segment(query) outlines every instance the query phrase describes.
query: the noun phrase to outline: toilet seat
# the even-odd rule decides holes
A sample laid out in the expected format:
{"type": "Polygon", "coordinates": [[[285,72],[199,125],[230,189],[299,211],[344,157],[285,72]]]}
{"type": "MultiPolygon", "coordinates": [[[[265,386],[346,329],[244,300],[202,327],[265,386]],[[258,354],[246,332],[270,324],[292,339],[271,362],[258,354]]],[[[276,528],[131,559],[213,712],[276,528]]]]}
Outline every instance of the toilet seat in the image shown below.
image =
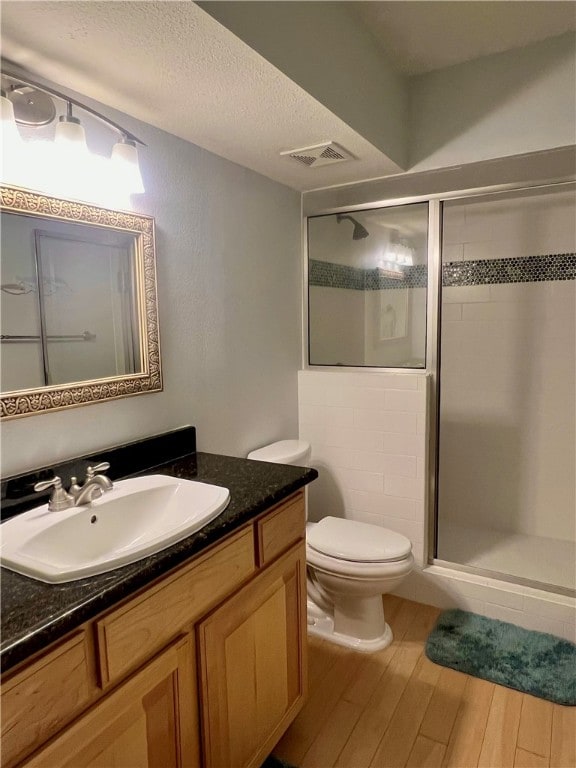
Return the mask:
{"type": "Polygon", "coordinates": [[[404,560],[411,554],[411,541],[397,532],[374,525],[351,520],[327,516],[317,523],[307,525],[307,542],[309,550],[330,558],[356,563],[377,564],[396,562],[404,560]]]}
{"type": "Polygon", "coordinates": [[[306,563],[312,570],[319,571],[339,577],[345,580],[366,581],[377,580],[384,577],[393,578],[408,573],[412,570],[414,561],[411,553],[405,558],[398,560],[375,562],[359,562],[343,560],[318,552],[311,547],[306,546],[306,563]]]}
{"type": "Polygon", "coordinates": [[[315,569],[347,580],[368,581],[384,577],[393,578],[409,572],[413,566],[413,557],[411,553],[411,543],[407,538],[388,529],[384,529],[377,526],[339,518],[327,517],[318,523],[308,523],[306,527],[306,558],[308,565],[315,569]],[[358,559],[351,559],[352,554],[356,555],[358,559]]]}

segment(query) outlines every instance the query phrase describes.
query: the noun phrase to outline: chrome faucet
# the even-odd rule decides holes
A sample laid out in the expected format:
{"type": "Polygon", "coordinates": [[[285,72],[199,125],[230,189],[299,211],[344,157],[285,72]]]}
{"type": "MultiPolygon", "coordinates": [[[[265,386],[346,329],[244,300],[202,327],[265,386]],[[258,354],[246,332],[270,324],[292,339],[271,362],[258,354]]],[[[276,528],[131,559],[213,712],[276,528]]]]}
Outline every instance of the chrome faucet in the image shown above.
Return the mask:
{"type": "Polygon", "coordinates": [[[72,477],[69,493],[63,488],[61,478],[56,476],[50,480],[37,483],[34,487],[34,491],[41,492],[51,487],[53,488],[48,505],[48,511],[60,511],[75,506],[87,505],[107,491],[113,489],[113,483],[108,477],[101,473],[109,469],[111,465],[107,462],[103,462],[93,467],[88,466],[85,482],[81,487],[77,482],[77,477],[72,477]]]}

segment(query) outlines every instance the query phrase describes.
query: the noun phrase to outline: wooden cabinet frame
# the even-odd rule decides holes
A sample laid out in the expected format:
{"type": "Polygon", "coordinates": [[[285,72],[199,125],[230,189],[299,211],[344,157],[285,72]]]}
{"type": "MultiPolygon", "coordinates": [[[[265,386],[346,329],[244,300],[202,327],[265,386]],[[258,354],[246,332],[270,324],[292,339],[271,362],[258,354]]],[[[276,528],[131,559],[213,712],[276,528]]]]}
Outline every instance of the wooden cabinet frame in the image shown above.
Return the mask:
{"type": "Polygon", "coordinates": [[[257,768],[300,710],[306,691],[306,600],[304,491],[299,491],[147,588],[74,631],[35,659],[6,675],[2,687],[2,768],[109,768],[115,765],[139,768],[223,768],[222,755],[233,756],[233,768],[257,768]],[[245,640],[248,635],[256,639],[250,653],[257,727],[248,733],[237,716],[239,683],[246,679],[245,640]],[[222,667],[222,648],[235,645],[222,667]]]}
{"type": "Polygon", "coordinates": [[[225,766],[242,766],[258,768],[302,706],[306,690],[306,598],[305,544],[301,543],[292,548],[288,553],[215,611],[197,627],[198,637],[204,758],[205,768],[221,768],[225,766]]]}

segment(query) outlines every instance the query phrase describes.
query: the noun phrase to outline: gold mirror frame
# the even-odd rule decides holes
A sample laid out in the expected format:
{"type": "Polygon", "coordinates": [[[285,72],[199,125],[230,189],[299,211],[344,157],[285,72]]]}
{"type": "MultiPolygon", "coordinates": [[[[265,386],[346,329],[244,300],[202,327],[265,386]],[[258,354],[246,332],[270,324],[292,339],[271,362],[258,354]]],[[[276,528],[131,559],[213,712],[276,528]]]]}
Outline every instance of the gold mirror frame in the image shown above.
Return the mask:
{"type": "Polygon", "coordinates": [[[157,304],[154,218],[144,215],[106,209],[94,205],[57,198],[16,187],[0,185],[0,211],[118,230],[135,236],[136,267],[141,359],[141,373],[99,379],[0,393],[0,418],[4,420],[63,409],[135,395],[161,391],[163,387],[161,367],[157,304]]]}

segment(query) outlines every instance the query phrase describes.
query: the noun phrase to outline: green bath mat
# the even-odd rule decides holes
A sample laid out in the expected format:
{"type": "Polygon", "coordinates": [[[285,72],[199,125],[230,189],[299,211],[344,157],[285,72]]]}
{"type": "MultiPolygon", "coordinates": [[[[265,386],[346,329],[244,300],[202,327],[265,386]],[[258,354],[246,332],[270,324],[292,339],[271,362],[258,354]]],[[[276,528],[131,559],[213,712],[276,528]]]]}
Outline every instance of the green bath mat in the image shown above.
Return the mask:
{"type": "Polygon", "coordinates": [[[576,705],[576,645],[555,636],[521,628],[515,625],[460,610],[454,609],[442,613],[427,640],[426,653],[429,659],[438,664],[564,705],[576,705]]]}

